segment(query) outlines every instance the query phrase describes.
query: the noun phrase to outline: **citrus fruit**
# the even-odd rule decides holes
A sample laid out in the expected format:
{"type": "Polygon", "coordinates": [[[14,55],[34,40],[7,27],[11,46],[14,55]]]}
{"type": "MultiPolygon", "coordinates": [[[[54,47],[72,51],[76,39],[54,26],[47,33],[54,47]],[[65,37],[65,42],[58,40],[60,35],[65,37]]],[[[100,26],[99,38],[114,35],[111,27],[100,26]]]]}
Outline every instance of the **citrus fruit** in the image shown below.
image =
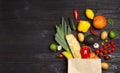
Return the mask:
{"type": "Polygon", "coordinates": [[[57,49],[57,45],[55,43],[51,43],[53,44],[50,44],[50,50],[55,52],[57,49]]]}
{"type": "Polygon", "coordinates": [[[114,39],[116,36],[116,32],[113,30],[112,29],[109,33],[109,35],[110,39],[114,39]]]}
{"type": "Polygon", "coordinates": [[[94,18],[94,11],[91,9],[86,9],[86,13],[85,11],[87,18],[92,19],[94,18]]]}
{"type": "Polygon", "coordinates": [[[107,22],[106,18],[104,16],[100,15],[98,16],[96,16],[93,20],[93,26],[97,29],[102,29],[106,26],[107,22]]]}

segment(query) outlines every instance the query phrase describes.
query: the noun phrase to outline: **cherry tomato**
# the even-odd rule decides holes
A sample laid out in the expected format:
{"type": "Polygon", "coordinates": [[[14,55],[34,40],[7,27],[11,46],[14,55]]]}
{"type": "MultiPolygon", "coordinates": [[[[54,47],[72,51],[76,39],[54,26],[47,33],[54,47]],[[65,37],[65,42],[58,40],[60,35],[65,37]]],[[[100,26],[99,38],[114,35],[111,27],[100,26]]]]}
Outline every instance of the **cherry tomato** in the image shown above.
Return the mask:
{"type": "Polygon", "coordinates": [[[103,51],[104,54],[108,54],[108,51],[106,50],[103,51]]]}
{"type": "Polygon", "coordinates": [[[105,55],[101,52],[97,55],[99,55],[99,57],[103,57],[105,55]]]}
{"type": "Polygon", "coordinates": [[[110,49],[106,51],[109,53],[109,55],[112,51],[110,49]]]}
{"type": "Polygon", "coordinates": [[[114,44],[113,43],[112,47],[116,48],[116,45],[114,44]]]}
{"type": "Polygon", "coordinates": [[[78,10],[76,8],[73,12],[75,20],[78,20],[78,10]]]}
{"type": "Polygon", "coordinates": [[[114,52],[115,50],[115,48],[112,48],[111,51],[114,52]]]}
{"type": "Polygon", "coordinates": [[[101,47],[105,49],[109,48],[105,45],[103,46],[101,47]]]}
{"type": "Polygon", "coordinates": [[[109,57],[111,56],[108,55],[104,56],[105,61],[106,60],[109,60],[111,58],[109,57]]]}
{"type": "Polygon", "coordinates": [[[105,45],[108,47],[109,47],[112,45],[110,44],[105,45]]]}
{"type": "Polygon", "coordinates": [[[95,52],[98,54],[99,52],[100,54],[100,50],[98,48],[95,52]]]}
{"type": "Polygon", "coordinates": [[[104,48],[100,48],[100,52],[101,50],[102,52],[106,49],[104,48]]]}

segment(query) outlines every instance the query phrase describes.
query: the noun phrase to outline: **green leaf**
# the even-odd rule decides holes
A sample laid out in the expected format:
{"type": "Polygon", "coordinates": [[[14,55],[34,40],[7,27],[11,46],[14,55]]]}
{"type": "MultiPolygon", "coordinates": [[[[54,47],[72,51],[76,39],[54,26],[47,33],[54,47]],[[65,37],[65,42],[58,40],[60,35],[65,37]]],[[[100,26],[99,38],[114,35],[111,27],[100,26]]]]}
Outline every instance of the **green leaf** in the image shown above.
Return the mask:
{"type": "Polygon", "coordinates": [[[57,34],[59,34],[59,36],[63,39],[64,39],[63,34],[59,26],[56,25],[57,34]]]}
{"type": "Polygon", "coordinates": [[[68,30],[67,34],[70,34],[72,30],[71,29],[69,25],[68,26],[67,32],[68,30]]]}
{"type": "Polygon", "coordinates": [[[61,45],[64,49],[64,50],[68,51],[68,47],[66,43],[66,41],[62,40],[56,33],[55,38],[56,42],[61,45]]]}
{"type": "Polygon", "coordinates": [[[114,25],[114,20],[111,18],[108,19],[108,24],[114,25]]]}

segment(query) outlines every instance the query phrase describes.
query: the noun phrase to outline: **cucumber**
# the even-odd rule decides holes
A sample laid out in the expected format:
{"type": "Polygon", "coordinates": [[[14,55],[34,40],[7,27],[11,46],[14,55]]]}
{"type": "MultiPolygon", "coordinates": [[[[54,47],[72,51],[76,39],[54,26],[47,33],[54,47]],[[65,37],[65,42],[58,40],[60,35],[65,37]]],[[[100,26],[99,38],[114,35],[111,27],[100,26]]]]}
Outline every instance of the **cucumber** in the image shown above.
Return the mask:
{"type": "Polygon", "coordinates": [[[76,26],[74,21],[72,17],[68,17],[69,24],[72,30],[75,31],[76,30],[76,26]]]}

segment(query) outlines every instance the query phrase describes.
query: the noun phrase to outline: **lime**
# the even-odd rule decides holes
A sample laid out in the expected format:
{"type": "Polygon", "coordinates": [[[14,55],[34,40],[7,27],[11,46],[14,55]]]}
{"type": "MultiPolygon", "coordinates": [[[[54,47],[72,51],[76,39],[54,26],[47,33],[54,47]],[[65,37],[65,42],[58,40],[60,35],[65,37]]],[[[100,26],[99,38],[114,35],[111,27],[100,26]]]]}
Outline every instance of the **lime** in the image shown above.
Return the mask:
{"type": "Polygon", "coordinates": [[[55,43],[51,43],[53,44],[50,44],[50,50],[55,52],[57,49],[57,45],[55,43]]]}
{"type": "Polygon", "coordinates": [[[114,39],[116,36],[116,32],[113,30],[112,29],[109,33],[109,37],[110,39],[114,39]]]}

